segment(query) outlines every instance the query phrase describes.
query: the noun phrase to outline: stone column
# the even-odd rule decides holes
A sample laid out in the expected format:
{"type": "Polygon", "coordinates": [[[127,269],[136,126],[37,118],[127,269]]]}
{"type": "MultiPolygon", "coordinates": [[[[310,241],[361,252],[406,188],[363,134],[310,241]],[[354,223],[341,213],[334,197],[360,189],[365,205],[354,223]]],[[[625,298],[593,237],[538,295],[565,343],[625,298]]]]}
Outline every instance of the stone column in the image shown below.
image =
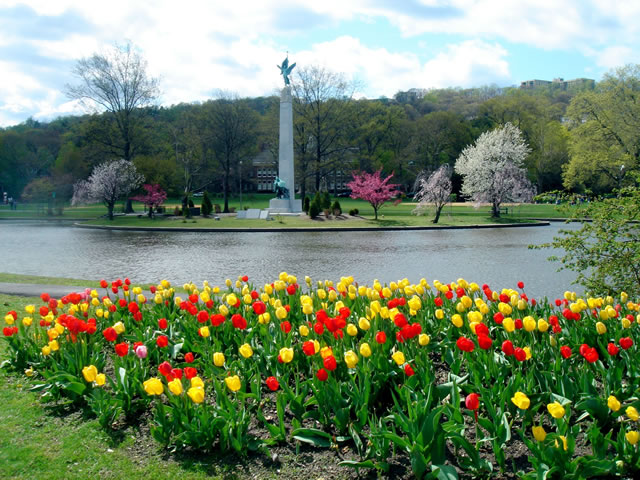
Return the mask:
{"type": "Polygon", "coordinates": [[[269,210],[274,213],[297,213],[301,212],[301,200],[295,200],[295,193],[294,160],[293,135],[293,113],[291,87],[286,85],[281,92],[280,109],[279,136],[279,171],[278,176],[285,182],[286,186],[289,190],[290,199],[271,199],[269,210]]]}

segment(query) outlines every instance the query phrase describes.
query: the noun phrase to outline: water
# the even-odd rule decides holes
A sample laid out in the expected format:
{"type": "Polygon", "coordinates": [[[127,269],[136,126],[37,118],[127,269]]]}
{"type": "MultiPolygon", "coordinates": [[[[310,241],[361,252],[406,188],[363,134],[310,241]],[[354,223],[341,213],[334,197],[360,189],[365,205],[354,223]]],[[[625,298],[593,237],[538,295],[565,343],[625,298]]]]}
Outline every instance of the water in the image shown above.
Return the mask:
{"type": "Polygon", "coordinates": [[[179,285],[189,281],[199,284],[205,279],[214,285],[222,285],[226,278],[236,279],[238,275],[248,275],[257,286],[275,280],[281,271],[296,275],[301,283],[305,274],[316,280],[338,280],[342,276],[352,275],[361,284],[371,284],[375,278],[386,284],[406,277],[414,283],[424,276],[430,283],[436,278],[444,283],[463,278],[470,282],[487,283],[494,289],[515,288],[518,281],[523,281],[528,295],[535,298],[557,298],[567,289],[580,290],[570,284],[576,278],[572,271],[555,272],[559,264],[546,260],[553,252],[549,250],[529,250],[526,246],[550,241],[565,224],[553,222],[550,226],[487,229],[374,232],[255,232],[251,233],[203,232],[136,232],[80,229],[58,224],[27,222],[1,222],[0,227],[0,271],[12,273],[94,279],[128,277],[135,283],[156,283],[165,278],[179,285]]]}

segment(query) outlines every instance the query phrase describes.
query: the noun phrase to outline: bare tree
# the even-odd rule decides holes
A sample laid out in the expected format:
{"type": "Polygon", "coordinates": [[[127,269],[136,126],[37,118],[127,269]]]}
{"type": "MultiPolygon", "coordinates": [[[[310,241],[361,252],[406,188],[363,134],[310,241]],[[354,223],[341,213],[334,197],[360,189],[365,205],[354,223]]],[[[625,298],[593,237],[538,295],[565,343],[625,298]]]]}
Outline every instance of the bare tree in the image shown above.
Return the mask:
{"type": "Polygon", "coordinates": [[[122,46],[117,45],[103,53],[96,53],[89,57],[78,60],[73,72],[80,82],[75,85],[67,85],[65,93],[69,98],[78,100],[91,113],[107,112],[105,119],[109,121],[96,126],[95,131],[97,141],[107,147],[114,156],[129,161],[134,157],[140,145],[139,139],[143,134],[141,127],[143,115],[141,108],[152,104],[159,94],[158,79],[147,76],[147,63],[135,50],[130,42],[122,46]]]}
{"type": "Polygon", "coordinates": [[[416,180],[414,188],[417,192],[414,199],[419,202],[413,213],[419,215],[423,213],[433,204],[435,211],[435,216],[432,223],[438,223],[441,212],[444,206],[449,202],[452,191],[452,184],[451,180],[452,172],[452,168],[448,164],[444,164],[428,176],[426,171],[421,172],[416,180]]]}
{"type": "Polygon", "coordinates": [[[87,180],[81,180],[74,185],[74,191],[72,201],[72,205],[102,201],[108,209],[108,218],[113,221],[113,213],[115,204],[117,200],[126,195],[141,185],[144,180],[143,176],[137,172],[135,165],[131,162],[123,159],[105,162],[95,167],[87,180]]]}
{"type": "Polygon", "coordinates": [[[205,112],[210,130],[211,138],[210,144],[215,156],[219,163],[222,171],[223,179],[224,213],[229,212],[228,201],[231,173],[241,161],[255,150],[257,133],[257,114],[248,105],[246,101],[228,93],[220,93],[221,99],[205,103],[205,112]]]}
{"type": "Polygon", "coordinates": [[[301,154],[299,165],[301,186],[301,193],[304,199],[307,177],[313,177],[316,191],[320,188],[321,177],[332,169],[332,162],[338,162],[339,154],[349,147],[344,143],[346,119],[349,113],[344,104],[350,101],[356,86],[353,82],[349,82],[341,75],[317,66],[296,69],[292,85],[295,97],[294,108],[294,118],[296,133],[294,140],[297,152],[301,154]]]}

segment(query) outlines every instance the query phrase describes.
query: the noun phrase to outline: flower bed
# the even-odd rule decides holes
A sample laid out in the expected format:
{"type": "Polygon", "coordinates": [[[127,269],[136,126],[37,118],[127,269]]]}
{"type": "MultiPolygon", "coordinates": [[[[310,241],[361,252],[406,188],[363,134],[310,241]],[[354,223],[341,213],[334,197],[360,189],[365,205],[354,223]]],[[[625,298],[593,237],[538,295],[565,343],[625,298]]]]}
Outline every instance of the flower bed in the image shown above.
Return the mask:
{"type": "Polygon", "coordinates": [[[102,282],[105,294],[90,290],[55,300],[43,293],[41,305],[7,313],[3,330],[13,366],[38,380],[34,388],[46,399],[66,398],[91,410],[106,429],[120,418],[135,418],[143,412],[152,412],[151,434],[160,444],[177,449],[220,450],[243,454],[290,442],[303,442],[319,448],[349,446],[355,457],[342,465],[386,471],[394,454],[406,455],[417,477],[455,478],[462,473],[484,477],[509,472],[536,478],[542,475],[575,478],[633,474],[640,469],[638,421],[638,375],[636,334],[640,321],[639,306],[622,293],[617,297],[579,299],[571,291],[551,304],[528,298],[522,288],[498,291],[460,279],[449,284],[401,281],[384,286],[376,282],[370,287],[357,284],[351,277],[314,284],[308,277],[301,286],[295,277],[282,273],[277,281],[257,289],[245,276],[224,287],[185,285],[188,295],[180,299],[167,280],[152,288],[149,299],[128,281],[102,282]]]}

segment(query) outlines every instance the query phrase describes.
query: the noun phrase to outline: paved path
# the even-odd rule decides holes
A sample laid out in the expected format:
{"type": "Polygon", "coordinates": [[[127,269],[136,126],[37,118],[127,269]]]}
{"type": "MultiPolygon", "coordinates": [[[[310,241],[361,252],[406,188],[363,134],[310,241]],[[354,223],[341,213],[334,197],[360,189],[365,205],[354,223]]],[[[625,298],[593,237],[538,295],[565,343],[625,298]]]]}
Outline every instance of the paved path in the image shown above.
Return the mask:
{"type": "Polygon", "coordinates": [[[76,292],[80,293],[84,292],[86,287],[82,286],[53,285],[45,284],[31,284],[9,283],[0,282],[0,293],[4,294],[21,296],[38,297],[43,293],[47,293],[54,298],[59,298],[72,292],[76,292]]]}

